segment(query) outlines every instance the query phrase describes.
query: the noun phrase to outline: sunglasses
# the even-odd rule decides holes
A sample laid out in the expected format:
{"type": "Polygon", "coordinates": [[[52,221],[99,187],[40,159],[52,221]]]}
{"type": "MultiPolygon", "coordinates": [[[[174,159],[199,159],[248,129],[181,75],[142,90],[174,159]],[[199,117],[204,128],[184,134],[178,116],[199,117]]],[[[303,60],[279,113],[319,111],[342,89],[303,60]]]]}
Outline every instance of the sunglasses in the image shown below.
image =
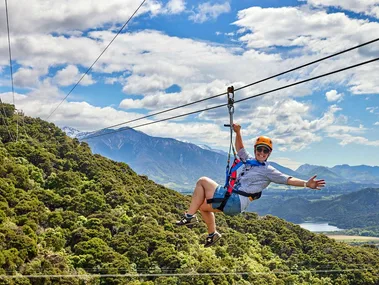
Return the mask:
{"type": "Polygon", "coordinates": [[[256,150],[258,152],[264,152],[262,153],[266,154],[270,153],[270,150],[268,148],[264,147],[257,147],[256,150]]]}

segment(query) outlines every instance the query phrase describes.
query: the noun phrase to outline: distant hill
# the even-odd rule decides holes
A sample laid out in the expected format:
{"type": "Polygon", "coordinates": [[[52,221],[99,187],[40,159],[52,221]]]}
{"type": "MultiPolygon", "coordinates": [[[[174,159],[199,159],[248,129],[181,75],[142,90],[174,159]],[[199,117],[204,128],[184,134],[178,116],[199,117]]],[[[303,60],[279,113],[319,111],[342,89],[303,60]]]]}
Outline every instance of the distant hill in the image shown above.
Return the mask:
{"type": "Polygon", "coordinates": [[[320,178],[324,179],[329,182],[340,183],[348,182],[350,180],[348,180],[342,176],[337,174],[339,172],[335,172],[328,168],[327,167],[314,165],[304,164],[299,167],[296,171],[308,177],[310,177],[317,174],[319,179],[320,178]]]}
{"type": "Polygon", "coordinates": [[[332,171],[339,174],[340,175],[345,178],[356,182],[365,183],[379,183],[379,166],[369,166],[365,165],[355,166],[351,166],[344,164],[346,165],[337,165],[331,168],[332,171]]]}
{"type": "Polygon", "coordinates": [[[301,173],[305,175],[307,175],[312,172],[314,171],[312,170],[318,167],[317,165],[304,164],[300,166],[296,169],[296,172],[301,173]]]}
{"type": "Polygon", "coordinates": [[[340,175],[337,174],[328,168],[327,167],[319,166],[318,166],[309,171],[307,176],[310,177],[317,174],[318,178],[321,178],[329,182],[330,183],[332,182],[337,183],[341,183],[348,182],[349,180],[340,175]]]}
{"type": "Polygon", "coordinates": [[[374,183],[379,184],[379,166],[372,166],[362,165],[358,166],[342,165],[337,165],[331,168],[321,166],[305,164],[299,167],[296,172],[306,175],[312,175],[313,172],[319,174],[319,177],[323,177],[323,179],[334,182],[342,182],[340,183],[351,181],[357,183],[365,183],[363,184],[374,183]]]}
{"type": "Polygon", "coordinates": [[[379,189],[368,188],[362,190],[339,196],[329,200],[318,200],[313,202],[303,198],[291,198],[286,200],[269,197],[264,197],[256,203],[252,203],[249,210],[254,211],[262,215],[271,214],[296,223],[307,221],[325,221],[333,223],[342,228],[360,228],[374,226],[379,226],[379,189]]]}
{"type": "MultiPolygon", "coordinates": [[[[137,173],[145,175],[156,182],[180,191],[193,191],[196,181],[203,176],[207,176],[221,183],[224,182],[225,169],[227,160],[225,155],[193,144],[184,142],[169,138],[152,137],[142,132],[127,128],[122,128],[123,131],[86,140],[94,153],[100,154],[114,160],[128,163],[137,173]]],[[[99,134],[110,132],[112,130],[102,130],[99,134]]],[[[98,135],[99,133],[95,133],[92,135],[98,135]]]]}

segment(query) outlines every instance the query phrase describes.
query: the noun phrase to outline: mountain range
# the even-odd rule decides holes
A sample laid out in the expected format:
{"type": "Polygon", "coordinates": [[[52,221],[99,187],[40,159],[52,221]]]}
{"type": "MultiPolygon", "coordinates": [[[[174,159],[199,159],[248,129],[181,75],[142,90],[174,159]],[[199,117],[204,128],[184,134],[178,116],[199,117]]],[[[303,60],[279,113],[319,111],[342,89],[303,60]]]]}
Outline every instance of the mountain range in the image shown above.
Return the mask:
{"type": "MultiPolygon", "coordinates": [[[[86,141],[94,153],[100,154],[111,159],[129,164],[138,174],[145,175],[156,182],[181,192],[192,191],[197,179],[202,176],[207,176],[222,184],[224,180],[227,154],[220,150],[216,150],[204,145],[199,146],[194,144],[169,138],[154,137],[130,128],[122,128],[117,131],[106,129],[95,133],[87,132],[82,132],[70,127],[61,128],[67,135],[86,141]],[[97,137],[85,139],[86,136],[95,136],[103,135],[97,137]],[[101,134],[110,133],[108,136],[101,134]]],[[[303,179],[307,179],[316,174],[321,178],[326,180],[329,185],[353,182],[356,183],[379,184],[379,167],[363,165],[358,166],[338,165],[330,168],[316,165],[304,164],[294,171],[270,160],[270,164],[285,174],[303,179]]]]}
{"type": "MultiPolygon", "coordinates": [[[[215,180],[219,183],[223,183],[226,164],[226,155],[210,150],[210,148],[200,147],[196,145],[169,138],[152,137],[147,135],[142,132],[127,128],[122,128],[120,132],[115,133],[111,130],[103,130],[99,133],[91,134],[91,136],[112,132],[112,134],[97,137],[85,140],[89,145],[94,153],[100,154],[113,160],[127,163],[139,174],[147,176],[154,181],[181,192],[192,191],[197,179],[203,176],[207,176],[215,180]]],[[[79,139],[83,141],[83,135],[79,132],[74,132],[79,139]]]]}

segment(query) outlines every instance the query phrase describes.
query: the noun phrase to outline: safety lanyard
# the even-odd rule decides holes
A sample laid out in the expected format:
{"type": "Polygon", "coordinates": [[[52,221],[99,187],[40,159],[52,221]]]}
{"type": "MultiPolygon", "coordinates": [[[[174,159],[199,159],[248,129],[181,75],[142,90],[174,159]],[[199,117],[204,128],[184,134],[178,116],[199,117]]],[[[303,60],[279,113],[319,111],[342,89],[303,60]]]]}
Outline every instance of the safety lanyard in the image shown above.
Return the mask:
{"type": "Polygon", "coordinates": [[[255,159],[247,160],[244,162],[240,161],[237,157],[236,151],[233,142],[233,126],[234,104],[234,88],[235,87],[231,86],[227,88],[228,106],[230,124],[224,124],[224,126],[230,128],[230,144],[229,148],[228,155],[226,170],[226,179],[224,187],[228,188],[228,192],[231,192],[237,177],[236,172],[238,168],[245,164],[252,166],[261,166],[266,164],[260,162],[255,159]],[[230,160],[232,151],[234,156],[234,160],[232,166],[230,166],[230,160]]]}
{"type": "Polygon", "coordinates": [[[233,125],[234,105],[234,88],[235,87],[231,86],[227,88],[227,93],[228,105],[227,105],[229,113],[229,124],[224,124],[225,127],[229,127],[230,129],[230,143],[229,147],[227,163],[226,170],[226,178],[225,187],[229,186],[230,175],[232,174],[232,170],[237,163],[239,162],[233,142],[233,125]],[[231,154],[233,151],[234,159],[232,169],[230,167],[230,162],[231,154]]]}

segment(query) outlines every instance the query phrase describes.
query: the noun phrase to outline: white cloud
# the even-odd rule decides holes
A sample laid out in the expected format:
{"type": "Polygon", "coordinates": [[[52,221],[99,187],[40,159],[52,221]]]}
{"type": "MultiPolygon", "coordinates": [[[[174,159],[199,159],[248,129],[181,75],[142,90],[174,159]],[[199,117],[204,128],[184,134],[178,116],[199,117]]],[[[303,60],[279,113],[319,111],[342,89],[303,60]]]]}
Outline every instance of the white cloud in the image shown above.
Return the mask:
{"type": "Polygon", "coordinates": [[[47,68],[39,68],[35,69],[31,68],[20,67],[14,74],[14,82],[15,86],[16,86],[24,88],[34,88],[40,85],[40,77],[46,74],[47,72],[47,68]]]}
{"type": "Polygon", "coordinates": [[[276,148],[282,151],[298,151],[303,149],[310,145],[311,143],[321,141],[323,134],[328,128],[334,124],[336,120],[335,113],[342,110],[333,105],[319,118],[311,116],[311,107],[291,99],[280,100],[273,104],[272,102],[265,102],[265,106],[261,106],[263,102],[259,102],[258,107],[252,107],[251,116],[243,120],[250,122],[244,130],[244,135],[253,138],[247,141],[247,144],[254,144],[254,138],[260,135],[267,135],[274,138],[275,149],[276,148]]]}
{"type": "Polygon", "coordinates": [[[362,13],[379,18],[379,4],[378,0],[342,0],[344,1],[338,0],[308,0],[308,3],[317,6],[330,6],[339,7],[346,10],[352,11],[358,13],[362,13]]]}
{"type": "Polygon", "coordinates": [[[168,88],[174,83],[173,80],[162,75],[154,74],[150,76],[146,76],[132,75],[126,79],[126,83],[123,89],[123,92],[131,94],[144,94],[153,92],[157,90],[163,90],[168,88]]]}
{"type": "Polygon", "coordinates": [[[379,140],[370,140],[362,136],[364,134],[369,130],[362,125],[360,125],[357,127],[345,125],[333,125],[328,127],[326,131],[328,136],[335,139],[339,140],[339,144],[343,146],[350,144],[357,144],[371,146],[379,146],[379,140]]]}
{"type": "MultiPolygon", "coordinates": [[[[38,69],[44,71],[53,66],[57,65],[74,64],[78,64],[89,67],[104,48],[107,43],[105,45],[100,39],[96,40],[83,37],[70,37],[35,34],[31,34],[26,36],[22,36],[16,35],[12,37],[12,57],[14,61],[26,68],[38,69]]],[[[4,36],[0,41],[0,50],[7,49],[7,43],[4,36]]],[[[0,57],[5,56],[4,54],[0,54],[0,57]]],[[[99,65],[103,62],[100,60],[99,65]]]]}
{"type": "Polygon", "coordinates": [[[379,121],[377,122],[374,123],[375,126],[379,126],[379,121]]]}
{"type": "Polygon", "coordinates": [[[185,11],[185,1],[183,0],[171,0],[167,3],[166,8],[169,14],[178,14],[184,11],[185,11]]]}
{"type": "Polygon", "coordinates": [[[325,93],[328,102],[340,101],[342,99],[343,95],[342,93],[339,93],[335,90],[331,90],[327,92],[326,91],[326,95],[325,93]]]}
{"type": "MultiPolygon", "coordinates": [[[[91,131],[121,122],[130,120],[140,116],[140,114],[115,110],[114,108],[108,107],[99,107],[93,106],[85,102],[68,102],[64,101],[51,118],[52,121],[59,126],[71,126],[83,131],[91,131]]],[[[61,93],[57,88],[53,86],[48,82],[44,82],[43,87],[39,90],[35,90],[26,94],[21,94],[15,93],[15,99],[18,109],[23,110],[26,115],[28,116],[45,118],[50,115],[54,108],[60,103],[62,98],[65,94],[61,93]]],[[[0,94],[4,102],[12,103],[12,94],[10,92],[0,94]]]]}
{"type": "Polygon", "coordinates": [[[209,20],[214,20],[218,18],[221,14],[230,12],[231,8],[229,2],[226,2],[222,4],[213,4],[213,6],[210,2],[206,2],[198,5],[197,9],[193,12],[193,14],[189,16],[189,19],[197,23],[201,23],[205,22],[209,20]]]}
{"type": "Polygon", "coordinates": [[[364,145],[371,146],[379,146],[379,140],[377,140],[371,141],[364,137],[360,136],[355,136],[348,134],[330,134],[329,136],[338,140],[340,140],[339,144],[343,146],[350,144],[364,145]]]}
{"type": "MultiPolygon", "coordinates": [[[[63,33],[82,30],[82,31],[96,27],[100,27],[108,24],[125,23],[141,3],[141,0],[130,0],[126,1],[122,0],[102,1],[77,0],[55,1],[23,0],[18,0],[17,3],[9,3],[8,7],[11,21],[12,34],[17,35],[27,35],[30,33],[34,34],[37,30],[40,33],[63,33]]],[[[158,14],[164,9],[159,1],[147,1],[141,8],[135,18],[139,15],[147,13],[158,14]]],[[[0,35],[6,34],[5,21],[1,21],[0,26],[0,35]]],[[[0,16],[5,15],[5,7],[3,4],[0,8],[0,16]]],[[[175,1],[171,5],[176,8],[175,1]]]]}
{"type": "Polygon", "coordinates": [[[112,77],[109,77],[105,78],[104,82],[105,84],[109,84],[112,85],[116,83],[121,79],[113,77],[112,77]]]}
{"type": "MultiPolygon", "coordinates": [[[[298,57],[305,63],[305,54],[313,54],[318,55],[312,59],[319,59],[322,55],[331,54],[370,40],[379,28],[379,23],[366,20],[353,19],[342,13],[327,13],[326,11],[310,9],[306,6],[296,7],[266,8],[252,7],[238,12],[238,19],[234,24],[246,31],[240,38],[250,48],[267,48],[271,46],[271,50],[281,53],[281,49],[275,47],[292,47],[289,52],[283,52],[283,56],[298,57]]],[[[356,94],[365,94],[378,93],[378,87],[374,79],[378,66],[376,62],[322,79],[323,84],[336,83],[350,86],[350,91],[356,94]]],[[[364,61],[377,55],[379,46],[373,44],[320,64],[312,68],[310,75],[317,75],[364,61]]],[[[302,69],[303,75],[310,69],[302,69]]]]}
{"type": "MultiPolygon", "coordinates": [[[[63,69],[59,70],[53,80],[59,85],[62,86],[68,86],[77,83],[83,75],[79,73],[79,71],[77,67],[73,65],[69,65],[63,69]]],[[[95,83],[95,82],[92,78],[91,74],[88,74],[83,77],[79,84],[85,86],[87,86],[95,83]]]]}
{"type": "Polygon", "coordinates": [[[373,114],[374,114],[376,113],[376,109],[377,111],[379,107],[367,107],[366,110],[373,114]]]}
{"type": "Polygon", "coordinates": [[[369,29],[373,31],[378,28],[379,23],[369,23],[363,20],[351,19],[343,13],[330,13],[320,10],[316,11],[310,10],[306,7],[294,7],[268,8],[252,7],[238,12],[238,19],[234,24],[251,32],[244,35],[239,39],[246,42],[249,47],[256,48],[266,48],[270,46],[305,46],[315,51],[321,49],[324,41],[328,47],[338,50],[346,44],[350,45],[352,39],[356,38],[361,41],[362,36],[357,37],[358,31],[364,29],[369,29]]]}
{"type": "Polygon", "coordinates": [[[327,132],[331,135],[335,134],[340,135],[348,133],[355,134],[363,134],[363,133],[368,130],[361,125],[359,127],[355,127],[346,125],[334,125],[328,127],[327,132]]]}
{"type": "Polygon", "coordinates": [[[349,83],[350,87],[350,91],[355,94],[374,94],[379,93],[379,86],[377,83],[377,76],[376,72],[379,68],[379,64],[377,63],[372,63],[369,65],[363,66],[356,70],[357,71],[353,74],[351,79],[349,83]]]}

